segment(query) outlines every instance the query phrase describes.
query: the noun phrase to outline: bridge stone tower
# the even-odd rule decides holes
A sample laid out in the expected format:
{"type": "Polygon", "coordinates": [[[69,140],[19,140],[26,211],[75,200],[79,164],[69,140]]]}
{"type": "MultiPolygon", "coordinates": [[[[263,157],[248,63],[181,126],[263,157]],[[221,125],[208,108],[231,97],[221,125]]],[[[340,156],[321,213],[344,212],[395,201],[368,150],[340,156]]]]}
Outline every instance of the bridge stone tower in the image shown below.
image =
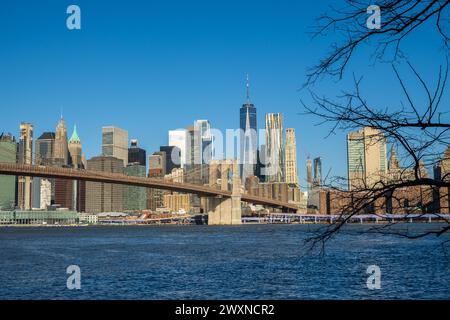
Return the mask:
{"type": "Polygon", "coordinates": [[[242,223],[241,216],[241,184],[239,174],[239,166],[237,160],[221,160],[219,161],[211,161],[210,166],[210,186],[223,191],[231,191],[232,195],[231,198],[217,197],[211,197],[207,199],[208,225],[239,225],[242,223]]]}

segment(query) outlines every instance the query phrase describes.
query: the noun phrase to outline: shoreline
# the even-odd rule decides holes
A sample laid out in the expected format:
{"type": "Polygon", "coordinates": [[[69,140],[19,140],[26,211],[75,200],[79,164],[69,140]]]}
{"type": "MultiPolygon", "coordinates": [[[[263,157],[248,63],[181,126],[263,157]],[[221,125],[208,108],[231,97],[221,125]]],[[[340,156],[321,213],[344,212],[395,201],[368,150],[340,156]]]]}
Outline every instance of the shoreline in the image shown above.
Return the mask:
{"type": "MultiPolygon", "coordinates": [[[[276,225],[280,226],[293,225],[332,225],[333,223],[323,221],[321,222],[313,222],[307,221],[302,223],[298,222],[283,223],[279,222],[272,223],[270,222],[248,222],[237,225],[214,225],[210,226],[206,224],[184,223],[109,223],[87,224],[53,225],[49,224],[45,225],[41,224],[16,224],[0,225],[0,229],[19,228],[78,228],[101,227],[118,227],[116,228],[125,227],[165,227],[169,226],[190,227],[194,226],[201,227],[237,227],[244,226],[267,225],[276,225]]],[[[390,224],[394,225],[425,224],[443,224],[448,223],[448,221],[442,220],[437,220],[427,221],[423,220],[417,221],[394,221],[380,220],[377,222],[373,221],[353,222],[347,222],[348,225],[386,225],[390,224]]]]}

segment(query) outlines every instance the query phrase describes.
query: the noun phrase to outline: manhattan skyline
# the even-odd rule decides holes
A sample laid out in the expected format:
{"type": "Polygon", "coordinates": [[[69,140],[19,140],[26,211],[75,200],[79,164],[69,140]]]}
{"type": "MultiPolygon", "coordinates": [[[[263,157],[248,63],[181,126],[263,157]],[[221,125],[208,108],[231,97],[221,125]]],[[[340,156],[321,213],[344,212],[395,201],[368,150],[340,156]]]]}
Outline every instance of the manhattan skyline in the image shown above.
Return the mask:
{"type": "MultiPolygon", "coordinates": [[[[317,119],[299,114],[303,111],[301,101],[308,102],[308,93],[301,89],[308,67],[316,63],[318,53],[327,50],[327,42],[321,39],[313,40],[308,32],[315,22],[313,18],[326,10],[331,1],[273,4],[250,2],[244,4],[234,1],[222,4],[199,1],[187,4],[140,3],[140,11],[114,2],[108,6],[108,14],[103,13],[105,4],[79,1],[82,12],[82,30],[68,31],[65,25],[67,3],[56,4],[51,2],[32,3],[22,7],[13,1],[6,1],[0,15],[0,36],[5,50],[0,51],[0,106],[3,111],[2,130],[17,136],[20,122],[27,121],[34,124],[36,137],[46,131],[53,131],[61,109],[70,135],[75,123],[87,158],[101,154],[101,127],[110,125],[127,129],[131,138],[138,138],[141,147],[149,151],[156,150],[167,143],[167,131],[189,126],[195,119],[208,119],[213,127],[222,130],[239,128],[239,109],[246,99],[245,75],[250,75],[252,101],[258,108],[258,123],[262,124],[266,113],[279,112],[284,114],[284,127],[296,129],[298,166],[301,185],[305,185],[307,156],[323,158],[323,176],[332,168],[331,175],[347,176],[345,131],[323,140],[328,132],[326,126],[316,127],[317,119]]],[[[353,63],[365,78],[365,88],[381,88],[368,92],[368,96],[381,105],[397,104],[401,96],[394,77],[380,81],[379,75],[391,67],[387,65],[372,69],[366,55],[362,54],[353,63]]],[[[419,46],[420,38],[426,36],[419,34],[408,53],[416,63],[427,62],[427,69],[420,70],[428,78],[434,75],[433,60],[435,52],[419,46]]],[[[321,87],[330,96],[340,90],[333,80],[321,87]]],[[[350,75],[342,81],[344,85],[351,81],[350,75]]]]}

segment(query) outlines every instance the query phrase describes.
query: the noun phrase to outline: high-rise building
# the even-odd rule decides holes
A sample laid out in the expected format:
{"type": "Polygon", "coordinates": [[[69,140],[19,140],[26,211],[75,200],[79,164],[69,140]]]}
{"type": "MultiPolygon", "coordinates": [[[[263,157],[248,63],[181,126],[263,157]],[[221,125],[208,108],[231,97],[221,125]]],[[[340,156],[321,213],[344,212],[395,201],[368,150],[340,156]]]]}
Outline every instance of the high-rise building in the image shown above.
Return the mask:
{"type": "MultiPolygon", "coordinates": [[[[149,178],[156,178],[163,179],[166,174],[165,168],[166,168],[166,152],[155,152],[150,156],[149,161],[149,178]]],[[[152,210],[155,210],[164,206],[164,191],[159,189],[148,189],[148,202],[147,207],[152,210]]]]}
{"type": "MultiPolygon", "coordinates": [[[[0,175],[0,210],[9,210],[14,209],[15,205],[16,195],[16,177],[7,175],[0,175]]],[[[0,134],[0,162],[7,163],[16,163],[17,159],[17,144],[14,136],[7,134],[0,134]]]]}
{"type": "Polygon", "coordinates": [[[256,167],[258,159],[257,148],[258,144],[257,135],[257,110],[253,103],[251,103],[249,90],[250,88],[248,75],[247,74],[246,89],[246,102],[241,106],[240,111],[240,170],[241,180],[244,184],[247,177],[255,175],[256,167]]]}
{"type": "Polygon", "coordinates": [[[322,184],[322,162],[320,157],[318,157],[313,160],[314,168],[314,179],[313,183],[315,187],[316,186],[320,187],[322,184]]]}
{"type": "Polygon", "coordinates": [[[313,183],[313,176],[312,161],[308,155],[307,160],[307,189],[310,190],[311,190],[313,183]]]}
{"type": "Polygon", "coordinates": [[[193,151],[194,149],[194,158],[199,161],[192,164],[208,164],[213,158],[214,151],[213,148],[213,138],[211,132],[211,123],[207,120],[196,120],[194,123],[194,146],[193,151]]]}
{"type": "MultiPolygon", "coordinates": [[[[169,141],[168,145],[171,146],[177,147],[180,151],[180,160],[179,165],[183,168],[184,168],[186,164],[188,159],[190,159],[190,149],[188,149],[188,131],[185,129],[180,129],[178,130],[170,130],[169,133],[169,141]]],[[[172,161],[176,162],[176,159],[172,159],[172,161]]]]}
{"type": "MultiPolygon", "coordinates": [[[[119,212],[123,211],[123,189],[122,185],[93,182],[86,182],[86,192],[85,196],[86,202],[85,211],[89,213],[114,212],[119,212]]],[[[124,167],[122,159],[111,157],[99,156],[101,157],[95,157],[87,161],[87,169],[91,171],[110,173],[123,173],[124,167]]]]}
{"type": "MultiPolygon", "coordinates": [[[[124,186],[123,189],[124,193],[123,198],[123,206],[124,210],[133,211],[141,211],[147,209],[147,201],[148,193],[146,188],[142,187],[128,186],[124,186]]],[[[124,174],[129,176],[140,177],[146,177],[146,167],[136,162],[128,164],[124,169],[124,174]]]]}
{"type": "Polygon", "coordinates": [[[349,133],[347,137],[348,178],[349,190],[354,190],[360,188],[370,188],[385,177],[387,172],[387,163],[386,140],[383,134],[379,130],[369,127],[364,127],[364,128],[356,132],[349,133]]]}
{"type": "Polygon", "coordinates": [[[130,147],[128,150],[128,163],[131,164],[138,164],[146,168],[147,163],[146,158],[146,151],[138,146],[138,140],[136,139],[132,139],[130,143],[130,147]]]}
{"type": "Polygon", "coordinates": [[[114,157],[123,161],[125,167],[128,163],[128,131],[112,126],[102,127],[102,156],[107,157],[114,157]]]}
{"type": "MultiPolygon", "coordinates": [[[[29,123],[21,123],[20,128],[19,150],[18,153],[18,163],[31,165],[33,160],[33,125],[29,123]]],[[[20,176],[18,179],[18,198],[17,202],[20,209],[25,210],[31,210],[32,204],[32,178],[20,176]]]]}
{"type": "Polygon", "coordinates": [[[56,130],[54,146],[54,152],[53,156],[55,165],[62,166],[68,165],[70,161],[69,157],[68,144],[67,130],[65,124],[64,118],[61,116],[60,120],[57,125],[56,130]]]}
{"type": "Polygon", "coordinates": [[[53,164],[53,160],[55,141],[55,132],[45,132],[35,141],[35,165],[43,165],[45,166],[53,164]]]}
{"type": "Polygon", "coordinates": [[[71,137],[69,141],[69,145],[68,146],[71,159],[71,163],[74,168],[81,168],[83,167],[82,156],[82,145],[79,137],[77,133],[77,127],[75,126],[71,137]]]}
{"type": "Polygon", "coordinates": [[[266,147],[267,153],[266,176],[266,182],[284,182],[285,178],[285,161],[284,140],[283,119],[283,115],[280,113],[268,113],[265,118],[266,122],[266,147]]]}
{"type": "Polygon", "coordinates": [[[165,170],[166,174],[171,174],[174,169],[181,168],[180,163],[180,161],[181,153],[179,148],[174,146],[160,146],[160,150],[161,152],[165,152],[166,156],[166,166],[165,170]]]}
{"type": "Polygon", "coordinates": [[[286,179],[286,183],[298,185],[298,181],[297,158],[297,151],[296,142],[295,129],[291,128],[286,128],[286,144],[285,153],[286,153],[285,157],[286,179]]]}
{"type": "MultiPolygon", "coordinates": [[[[35,142],[35,165],[52,166],[59,163],[54,162],[56,133],[52,132],[44,132],[35,142]]],[[[54,179],[50,180],[45,178],[35,177],[32,183],[32,208],[45,210],[51,203],[52,197],[52,193],[54,190],[54,179]]]]}

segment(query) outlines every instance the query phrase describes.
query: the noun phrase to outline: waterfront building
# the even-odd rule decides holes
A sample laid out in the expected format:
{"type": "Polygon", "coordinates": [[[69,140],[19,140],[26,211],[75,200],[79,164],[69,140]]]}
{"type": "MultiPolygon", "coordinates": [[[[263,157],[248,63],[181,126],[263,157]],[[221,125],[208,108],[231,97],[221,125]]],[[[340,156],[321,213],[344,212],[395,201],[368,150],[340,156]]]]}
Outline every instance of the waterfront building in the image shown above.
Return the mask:
{"type": "Polygon", "coordinates": [[[192,209],[193,195],[189,194],[181,194],[175,193],[177,194],[165,194],[163,198],[164,200],[164,207],[171,211],[172,212],[176,212],[176,213],[184,211],[187,213],[192,209]]]}
{"type": "Polygon", "coordinates": [[[266,175],[266,182],[285,182],[285,153],[284,148],[285,144],[283,126],[283,115],[280,113],[268,113],[265,118],[266,122],[266,148],[267,152],[266,175]]]}
{"type": "Polygon", "coordinates": [[[59,211],[0,211],[0,225],[71,225],[78,224],[79,220],[79,214],[75,212],[69,211],[57,210],[59,211]]]}
{"type": "Polygon", "coordinates": [[[175,169],[181,168],[180,161],[181,156],[181,152],[179,148],[174,146],[161,146],[160,148],[160,152],[164,152],[166,155],[166,163],[165,174],[169,174],[175,169]]]}
{"type": "Polygon", "coordinates": [[[125,167],[128,163],[128,132],[120,128],[112,126],[107,126],[102,128],[102,156],[107,157],[114,157],[123,161],[125,167]]]}
{"type": "Polygon", "coordinates": [[[286,182],[292,184],[298,185],[298,181],[297,158],[297,151],[296,142],[295,129],[291,128],[286,128],[286,146],[285,150],[286,156],[286,182]]]}
{"type": "MultiPolygon", "coordinates": [[[[180,165],[181,168],[184,168],[186,164],[189,155],[190,158],[190,150],[188,150],[188,131],[185,129],[181,129],[177,130],[170,130],[169,133],[169,141],[168,145],[171,146],[177,147],[180,151],[180,162],[175,164],[180,165]]],[[[178,159],[173,159],[171,160],[175,162],[178,159]]]]}
{"type": "Polygon", "coordinates": [[[128,150],[128,163],[131,164],[140,164],[138,165],[143,166],[146,168],[147,164],[146,153],[146,151],[138,146],[138,140],[136,139],[132,139],[130,143],[130,147],[128,150]]]}
{"type": "Polygon", "coordinates": [[[349,133],[347,137],[348,180],[348,186],[349,190],[354,190],[360,188],[370,188],[386,177],[388,168],[387,163],[386,140],[383,134],[379,130],[369,127],[365,127],[360,130],[355,132],[349,133]]]}
{"type": "Polygon", "coordinates": [[[68,147],[68,143],[67,130],[65,124],[64,118],[61,116],[60,120],[57,125],[56,130],[54,145],[54,155],[53,153],[54,164],[60,166],[65,166],[70,163],[68,147]]]}
{"type": "MultiPolygon", "coordinates": [[[[85,212],[90,213],[113,212],[121,212],[123,209],[123,189],[122,185],[93,182],[86,182],[86,188],[85,197],[86,203],[85,208],[85,212]]],[[[123,173],[123,160],[114,157],[100,156],[87,160],[87,170],[108,173],[123,173]]]]}
{"type": "MultiPolygon", "coordinates": [[[[124,186],[123,189],[124,192],[123,197],[123,206],[124,210],[133,211],[141,211],[147,209],[147,199],[148,193],[146,188],[133,186],[124,186]]],[[[129,163],[128,166],[124,168],[124,174],[129,176],[140,177],[146,177],[146,167],[137,162],[129,163]]]]}
{"type": "Polygon", "coordinates": [[[250,99],[250,89],[249,78],[247,74],[246,89],[246,102],[241,106],[240,111],[240,175],[241,181],[245,182],[247,177],[255,175],[256,167],[258,159],[257,148],[258,144],[257,133],[257,111],[255,106],[250,99]]]}
{"type": "MultiPolygon", "coordinates": [[[[0,210],[9,210],[14,209],[16,200],[16,177],[7,175],[0,175],[0,210]]],[[[7,163],[16,163],[17,159],[17,143],[14,136],[7,134],[0,134],[0,162],[7,163]]]]}
{"type": "MultiPolygon", "coordinates": [[[[18,150],[18,155],[17,159],[19,164],[26,164],[31,165],[33,160],[33,125],[29,123],[22,122],[20,126],[20,134],[18,150]]],[[[32,177],[27,177],[19,176],[18,179],[17,203],[19,208],[23,210],[31,210],[32,204],[32,177]]]]}

